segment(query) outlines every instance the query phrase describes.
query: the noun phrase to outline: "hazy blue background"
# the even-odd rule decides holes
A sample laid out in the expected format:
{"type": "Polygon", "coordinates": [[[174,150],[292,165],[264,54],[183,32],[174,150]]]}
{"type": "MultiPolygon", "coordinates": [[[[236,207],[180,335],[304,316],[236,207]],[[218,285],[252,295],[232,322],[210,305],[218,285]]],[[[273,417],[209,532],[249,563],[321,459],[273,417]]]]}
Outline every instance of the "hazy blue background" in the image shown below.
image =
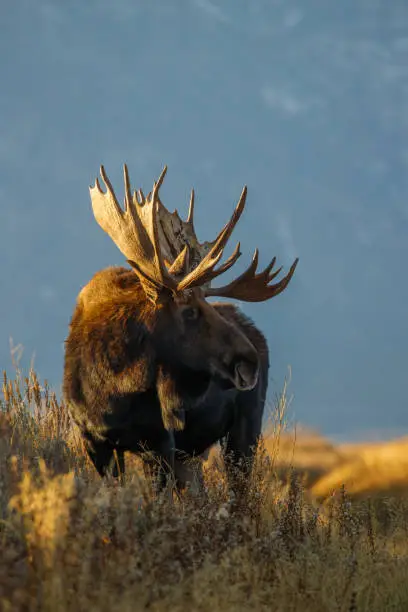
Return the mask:
{"type": "Polygon", "coordinates": [[[248,204],[235,237],[242,240],[244,253],[234,270],[240,273],[257,245],[264,265],[275,253],[286,270],[297,255],[299,267],[288,290],[273,301],[244,308],[265,331],[271,348],[271,397],[281,388],[289,363],[292,367],[292,418],[338,437],[408,433],[408,270],[408,2],[361,0],[291,2],[264,0],[193,0],[189,1],[83,0],[60,1],[4,0],[0,6],[0,365],[10,369],[9,337],[24,346],[23,364],[27,365],[35,351],[35,369],[57,389],[61,385],[64,341],[77,292],[100,267],[123,262],[121,254],[93,220],[88,192],[102,162],[122,198],[122,163],[127,162],[134,185],[148,191],[165,163],[170,167],[162,192],[165,205],[186,212],[190,187],[196,188],[198,238],[211,239],[228,218],[245,182],[248,186],[248,204]]]}

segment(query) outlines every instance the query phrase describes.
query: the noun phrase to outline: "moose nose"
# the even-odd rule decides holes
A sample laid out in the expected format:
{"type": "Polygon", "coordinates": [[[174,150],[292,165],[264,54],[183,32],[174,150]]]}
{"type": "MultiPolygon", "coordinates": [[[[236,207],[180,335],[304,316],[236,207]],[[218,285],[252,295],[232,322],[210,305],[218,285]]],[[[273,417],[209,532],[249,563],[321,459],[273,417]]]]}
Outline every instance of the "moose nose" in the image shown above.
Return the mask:
{"type": "Polygon", "coordinates": [[[259,371],[259,361],[257,357],[255,358],[248,359],[248,357],[242,357],[234,361],[234,383],[237,389],[244,391],[248,391],[254,388],[257,384],[259,371]]]}

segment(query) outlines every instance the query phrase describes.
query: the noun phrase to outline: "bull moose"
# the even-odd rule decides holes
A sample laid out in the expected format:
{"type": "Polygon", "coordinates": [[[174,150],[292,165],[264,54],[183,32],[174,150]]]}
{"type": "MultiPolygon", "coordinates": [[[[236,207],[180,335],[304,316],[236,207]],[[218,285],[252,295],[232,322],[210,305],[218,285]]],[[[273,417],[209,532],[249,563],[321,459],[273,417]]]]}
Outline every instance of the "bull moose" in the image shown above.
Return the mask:
{"type": "Polygon", "coordinates": [[[217,296],[251,302],[268,300],[284,291],[293,275],[299,259],[294,261],[287,275],[275,284],[270,284],[282,269],[274,270],[275,257],[263,272],[257,273],[258,249],[245,272],[224,287],[212,288],[212,281],[232,267],[241,255],[239,243],[225,263],[219,264],[228,240],[244,209],[247,192],[246,186],[230,219],[213,242],[198,243],[193,222],[194,190],[191,195],[189,215],[186,222],[163,206],[158,194],[167,169],[163,171],[146,198],[141,189],[132,193],[127,168],[124,164],[124,211],[120,206],[103,166],[99,169],[107,191],[102,191],[98,178],[90,191],[94,218],[124,255],[131,268],[110,267],[97,273],[79,293],[65,346],[63,395],[74,421],[80,429],[90,458],[101,476],[106,475],[116,449],[117,460],[113,465],[113,475],[124,473],[124,451],[130,451],[141,455],[147,472],[157,465],[156,482],[159,489],[163,488],[169,476],[179,473],[179,486],[185,486],[179,466],[193,456],[201,454],[221,440],[229,478],[238,463],[249,475],[254,452],[261,431],[269,368],[268,346],[264,336],[234,304],[206,302],[207,297],[217,296]]]}

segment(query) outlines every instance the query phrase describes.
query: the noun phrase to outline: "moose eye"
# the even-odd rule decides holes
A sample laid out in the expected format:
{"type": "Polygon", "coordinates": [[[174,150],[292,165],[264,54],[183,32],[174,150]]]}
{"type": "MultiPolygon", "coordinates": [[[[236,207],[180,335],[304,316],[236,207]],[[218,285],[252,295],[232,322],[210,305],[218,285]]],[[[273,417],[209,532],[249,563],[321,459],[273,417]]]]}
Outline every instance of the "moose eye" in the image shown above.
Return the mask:
{"type": "Polygon", "coordinates": [[[189,321],[196,321],[199,317],[200,312],[198,308],[190,307],[189,307],[183,310],[183,316],[184,320],[189,321]]]}

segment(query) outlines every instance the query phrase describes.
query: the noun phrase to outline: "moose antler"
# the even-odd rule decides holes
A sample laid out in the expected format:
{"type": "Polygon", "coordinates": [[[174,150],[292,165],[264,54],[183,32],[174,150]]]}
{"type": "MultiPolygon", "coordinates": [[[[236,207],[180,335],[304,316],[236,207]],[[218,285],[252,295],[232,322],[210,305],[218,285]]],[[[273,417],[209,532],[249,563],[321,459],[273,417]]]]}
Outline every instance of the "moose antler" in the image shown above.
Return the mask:
{"type": "Polygon", "coordinates": [[[259,255],[257,249],[247,270],[228,285],[217,289],[210,288],[211,281],[231,268],[241,255],[239,242],[231,256],[216,269],[227,243],[245,207],[247,190],[245,186],[231,218],[213,242],[198,243],[193,221],[194,205],[194,191],[192,191],[187,221],[182,221],[177,212],[171,213],[161,203],[158,193],[167,170],[165,166],[151,193],[146,198],[141,189],[134,192],[132,198],[127,167],[125,163],[124,168],[125,196],[125,211],[120,206],[102,165],[101,176],[107,189],[106,194],[102,191],[97,178],[94,187],[89,188],[95,218],[104,231],[109,235],[136,271],[148,297],[155,303],[164,288],[173,293],[182,293],[195,287],[201,287],[206,297],[213,296],[228,297],[250,302],[264,301],[281,293],[290,282],[298,262],[297,258],[286,276],[273,286],[269,284],[280,272],[281,268],[272,272],[276,258],[261,273],[256,273],[259,255]]]}
{"type": "Polygon", "coordinates": [[[204,292],[206,297],[214,296],[223,297],[249,302],[258,302],[265,301],[281,293],[288,285],[293,275],[299,260],[300,259],[296,258],[287,275],[276,284],[270,285],[268,284],[281,272],[282,266],[273,272],[272,271],[276,261],[276,257],[274,257],[268,266],[261,272],[256,275],[259,253],[256,248],[251,264],[244,273],[227,285],[219,288],[206,288],[204,292]]]}
{"type": "Polygon", "coordinates": [[[177,287],[177,281],[168,271],[165,265],[160,246],[157,214],[158,208],[158,193],[167,170],[165,166],[148,199],[144,198],[143,193],[139,190],[139,203],[136,191],[132,197],[127,167],[125,163],[124,168],[125,198],[125,210],[119,206],[113,189],[103,167],[100,168],[101,177],[107,189],[105,194],[101,189],[98,179],[96,179],[95,186],[90,188],[90,193],[93,212],[96,220],[101,227],[111,238],[138,274],[143,285],[148,294],[155,300],[163,288],[175,291],[177,287]]]}

